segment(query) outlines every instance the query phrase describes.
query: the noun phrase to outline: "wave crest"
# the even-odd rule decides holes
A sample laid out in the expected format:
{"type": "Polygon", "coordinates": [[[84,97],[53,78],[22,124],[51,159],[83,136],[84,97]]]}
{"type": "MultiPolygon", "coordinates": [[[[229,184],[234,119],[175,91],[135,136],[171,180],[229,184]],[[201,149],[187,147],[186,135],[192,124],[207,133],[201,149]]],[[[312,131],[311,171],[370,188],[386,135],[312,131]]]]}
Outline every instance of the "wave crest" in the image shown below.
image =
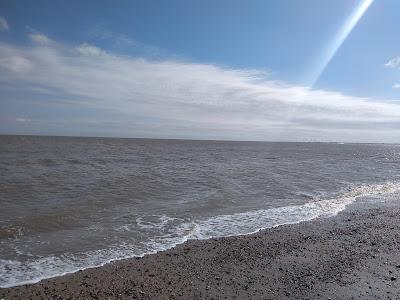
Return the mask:
{"type": "MultiPolygon", "coordinates": [[[[400,183],[390,182],[383,184],[361,186],[345,191],[335,198],[327,199],[316,199],[305,204],[267,209],[227,215],[220,215],[196,221],[183,220],[183,219],[157,215],[145,216],[136,219],[135,225],[152,232],[159,230],[158,234],[154,234],[146,244],[138,245],[122,244],[110,249],[106,249],[72,255],[42,257],[22,262],[15,260],[0,260],[0,287],[3,288],[37,282],[43,279],[58,276],[88,268],[101,266],[112,261],[133,257],[137,257],[171,248],[190,239],[203,239],[226,236],[250,234],[262,229],[274,227],[286,224],[292,224],[310,220],[320,217],[326,217],[335,215],[346,208],[350,204],[360,197],[395,193],[400,190],[400,183]]],[[[117,229],[119,230],[130,231],[132,227],[128,224],[117,229]]]]}

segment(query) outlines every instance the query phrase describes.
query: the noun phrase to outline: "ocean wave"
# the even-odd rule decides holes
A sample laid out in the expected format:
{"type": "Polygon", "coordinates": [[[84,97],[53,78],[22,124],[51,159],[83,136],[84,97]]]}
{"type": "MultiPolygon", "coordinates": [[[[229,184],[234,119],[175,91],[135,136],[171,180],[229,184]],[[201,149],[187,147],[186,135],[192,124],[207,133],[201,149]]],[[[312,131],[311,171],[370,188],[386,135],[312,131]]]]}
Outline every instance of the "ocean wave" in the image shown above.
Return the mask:
{"type": "Polygon", "coordinates": [[[72,273],[84,269],[101,266],[112,261],[134,257],[140,257],[146,254],[150,254],[171,248],[190,239],[204,239],[237,235],[251,234],[260,230],[286,224],[292,224],[310,220],[320,217],[327,217],[335,215],[346,208],[350,204],[360,197],[388,194],[400,191],[400,183],[390,182],[383,184],[361,186],[349,189],[330,199],[315,199],[305,204],[282,207],[225,215],[220,215],[193,221],[161,215],[144,216],[137,219],[133,227],[129,224],[119,227],[119,230],[134,230],[135,225],[144,230],[159,231],[142,244],[122,244],[106,249],[76,254],[35,258],[23,262],[16,260],[0,260],[0,287],[3,288],[37,282],[43,279],[72,273]]]}
{"type": "Polygon", "coordinates": [[[349,190],[342,193],[337,197],[330,199],[316,199],[311,202],[301,205],[297,205],[260,210],[253,211],[228,215],[221,215],[210,218],[197,223],[196,230],[193,235],[193,238],[200,239],[229,236],[251,234],[263,229],[274,227],[287,224],[293,224],[314,219],[320,217],[324,217],[333,216],[346,208],[346,206],[353,202],[360,197],[393,193],[400,190],[400,183],[387,182],[389,183],[374,185],[364,185],[349,190]]]}

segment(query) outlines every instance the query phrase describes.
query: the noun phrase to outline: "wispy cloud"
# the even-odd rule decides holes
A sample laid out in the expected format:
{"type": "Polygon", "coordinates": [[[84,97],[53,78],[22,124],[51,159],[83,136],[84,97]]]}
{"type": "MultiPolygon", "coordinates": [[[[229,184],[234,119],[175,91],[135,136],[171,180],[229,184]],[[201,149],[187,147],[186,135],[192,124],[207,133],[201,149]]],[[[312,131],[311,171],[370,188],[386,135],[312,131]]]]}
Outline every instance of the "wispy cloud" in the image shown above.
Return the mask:
{"type": "MultiPolygon", "coordinates": [[[[385,67],[392,69],[399,69],[400,71],[400,56],[398,56],[391,59],[384,64],[385,67]]],[[[393,89],[400,89],[400,83],[394,83],[392,86],[393,89]]]]}
{"type": "MultiPolygon", "coordinates": [[[[89,117],[81,121],[97,132],[114,130],[113,135],[136,135],[174,137],[248,139],[275,139],[298,140],[310,138],[320,140],[365,140],[392,141],[400,136],[400,105],[382,100],[354,97],[327,90],[314,90],[307,87],[293,85],[268,79],[262,71],[228,68],[210,64],[203,64],[169,59],[153,60],[114,54],[87,43],[75,46],[54,42],[42,34],[36,34],[32,39],[32,46],[22,46],[4,43],[0,43],[0,90],[3,86],[29,89],[31,98],[40,93],[38,103],[45,100],[47,106],[59,101],[84,110],[104,110],[100,117],[89,117]],[[41,93],[42,89],[50,93],[41,93]]],[[[63,123],[60,127],[71,126],[63,123]]]]}
{"type": "Polygon", "coordinates": [[[8,23],[5,18],[0,16],[0,31],[7,31],[9,30],[9,26],[8,23]]]}
{"type": "Polygon", "coordinates": [[[29,119],[25,118],[24,118],[19,117],[15,119],[16,122],[25,123],[31,121],[29,119]]]}
{"type": "Polygon", "coordinates": [[[10,55],[5,57],[0,58],[0,67],[4,68],[6,70],[11,71],[15,73],[23,73],[31,71],[32,65],[29,60],[23,57],[23,56],[14,55],[10,55]]]}
{"type": "Polygon", "coordinates": [[[397,69],[395,68],[400,68],[400,56],[396,56],[398,57],[395,57],[391,59],[384,64],[385,67],[390,68],[397,69]]]}
{"type": "Polygon", "coordinates": [[[106,41],[115,49],[122,50],[129,50],[130,53],[134,53],[137,55],[143,55],[147,57],[159,57],[166,56],[165,51],[159,48],[152,45],[146,44],[138,41],[126,35],[114,32],[108,29],[97,27],[87,32],[87,35],[96,39],[106,41]]]}
{"type": "Polygon", "coordinates": [[[76,47],[76,50],[83,55],[88,56],[98,56],[107,55],[107,52],[87,43],[84,43],[76,47]]]}
{"type": "Polygon", "coordinates": [[[28,35],[30,39],[34,42],[38,44],[46,44],[50,43],[50,39],[45,35],[41,33],[37,33],[31,33],[28,35]]]}

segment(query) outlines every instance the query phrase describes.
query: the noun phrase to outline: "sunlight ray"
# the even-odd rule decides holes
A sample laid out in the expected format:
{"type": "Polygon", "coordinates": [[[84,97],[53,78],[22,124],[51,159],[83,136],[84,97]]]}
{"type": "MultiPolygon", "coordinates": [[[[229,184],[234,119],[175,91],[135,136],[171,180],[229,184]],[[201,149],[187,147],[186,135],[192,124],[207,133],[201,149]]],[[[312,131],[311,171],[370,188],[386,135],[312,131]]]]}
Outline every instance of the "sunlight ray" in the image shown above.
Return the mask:
{"type": "Polygon", "coordinates": [[[309,86],[313,87],[320,77],[330,62],[343,44],[346,39],[373,2],[375,0],[363,0],[355,9],[351,15],[349,16],[340,29],[324,50],[321,57],[319,57],[316,65],[310,73],[309,78],[309,86]]]}

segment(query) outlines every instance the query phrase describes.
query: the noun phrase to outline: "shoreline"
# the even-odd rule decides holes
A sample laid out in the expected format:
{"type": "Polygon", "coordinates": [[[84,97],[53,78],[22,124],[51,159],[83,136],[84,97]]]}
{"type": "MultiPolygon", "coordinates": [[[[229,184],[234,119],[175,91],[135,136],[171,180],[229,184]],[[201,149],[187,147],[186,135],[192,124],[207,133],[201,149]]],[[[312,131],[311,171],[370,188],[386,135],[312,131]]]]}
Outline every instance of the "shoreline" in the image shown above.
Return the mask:
{"type": "MultiPolygon", "coordinates": [[[[123,257],[110,259],[101,263],[92,265],[88,265],[83,268],[70,269],[69,271],[62,272],[50,275],[46,275],[13,284],[0,286],[0,290],[5,289],[14,288],[19,286],[32,285],[45,280],[64,276],[91,269],[99,268],[111,263],[114,263],[120,261],[132,259],[141,258],[148,255],[152,255],[172,249],[189,241],[206,240],[233,237],[246,236],[255,234],[263,230],[266,230],[285,225],[291,225],[314,220],[318,218],[323,218],[336,216],[340,212],[346,209],[348,205],[356,201],[356,197],[349,197],[355,199],[348,200],[345,194],[340,197],[336,198],[322,200],[316,203],[320,204],[330,202],[339,201],[340,205],[336,204],[334,209],[327,213],[320,209],[318,212],[314,212],[315,216],[311,213],[307,216],[303,215],[300,219],[296,218],[289,220],[283,221],[283,223],[276,223],[273,225],[243,233],[229,234],[221,236],[201,237],[202,238],[194,237],[186,237],[180,241],[166,248],[151,251],[140,255],[123,257]]],[[[284,209],[283,215],[286,209],[290,208],[299,209],[315,204],[311,202],[305,204],[274,208],[263,210],[258,210],[249,212],[255,214],[254,217],[260,212],[274,210],[274,214],[279,214],[278,210],[284,209]]],[[[242,215],[240,212],[229,216],[232,216],[242,215]]],[[[387,186],[387,184],[383,185],[377,185],[378,187],[387,186]]],[[[250,213],[243,213],[244,217],[250,213]]],[[[311,211],[311,207],[307,208],[311,211]]],[[[361,188],[358,188],[353,191],[355,191],[361,188]]]]}
{"type": "Polygon", "coordinates": [[[0,298],[6,299],[35,297],[41,299],[109,298],[114,299],[136,298],[141,299],[166,299],[171,298],[184,299],[191,298],[198,299],[223,297],[240,299],[253,298],[293,299],[334,298],[351,299],[351,297],[372,297],[398,299],[400,274],[400,221],[397,217],[400,213],[399,195],[395,193],[392,200],[377,203],[373,201],[357,201],[335,216],[265,229],[253,234],[201,240],[191,240],[167,250],[139,257],[113,261],[102,266],[42,280],[37,283],[0,289],[0,298]]]}

